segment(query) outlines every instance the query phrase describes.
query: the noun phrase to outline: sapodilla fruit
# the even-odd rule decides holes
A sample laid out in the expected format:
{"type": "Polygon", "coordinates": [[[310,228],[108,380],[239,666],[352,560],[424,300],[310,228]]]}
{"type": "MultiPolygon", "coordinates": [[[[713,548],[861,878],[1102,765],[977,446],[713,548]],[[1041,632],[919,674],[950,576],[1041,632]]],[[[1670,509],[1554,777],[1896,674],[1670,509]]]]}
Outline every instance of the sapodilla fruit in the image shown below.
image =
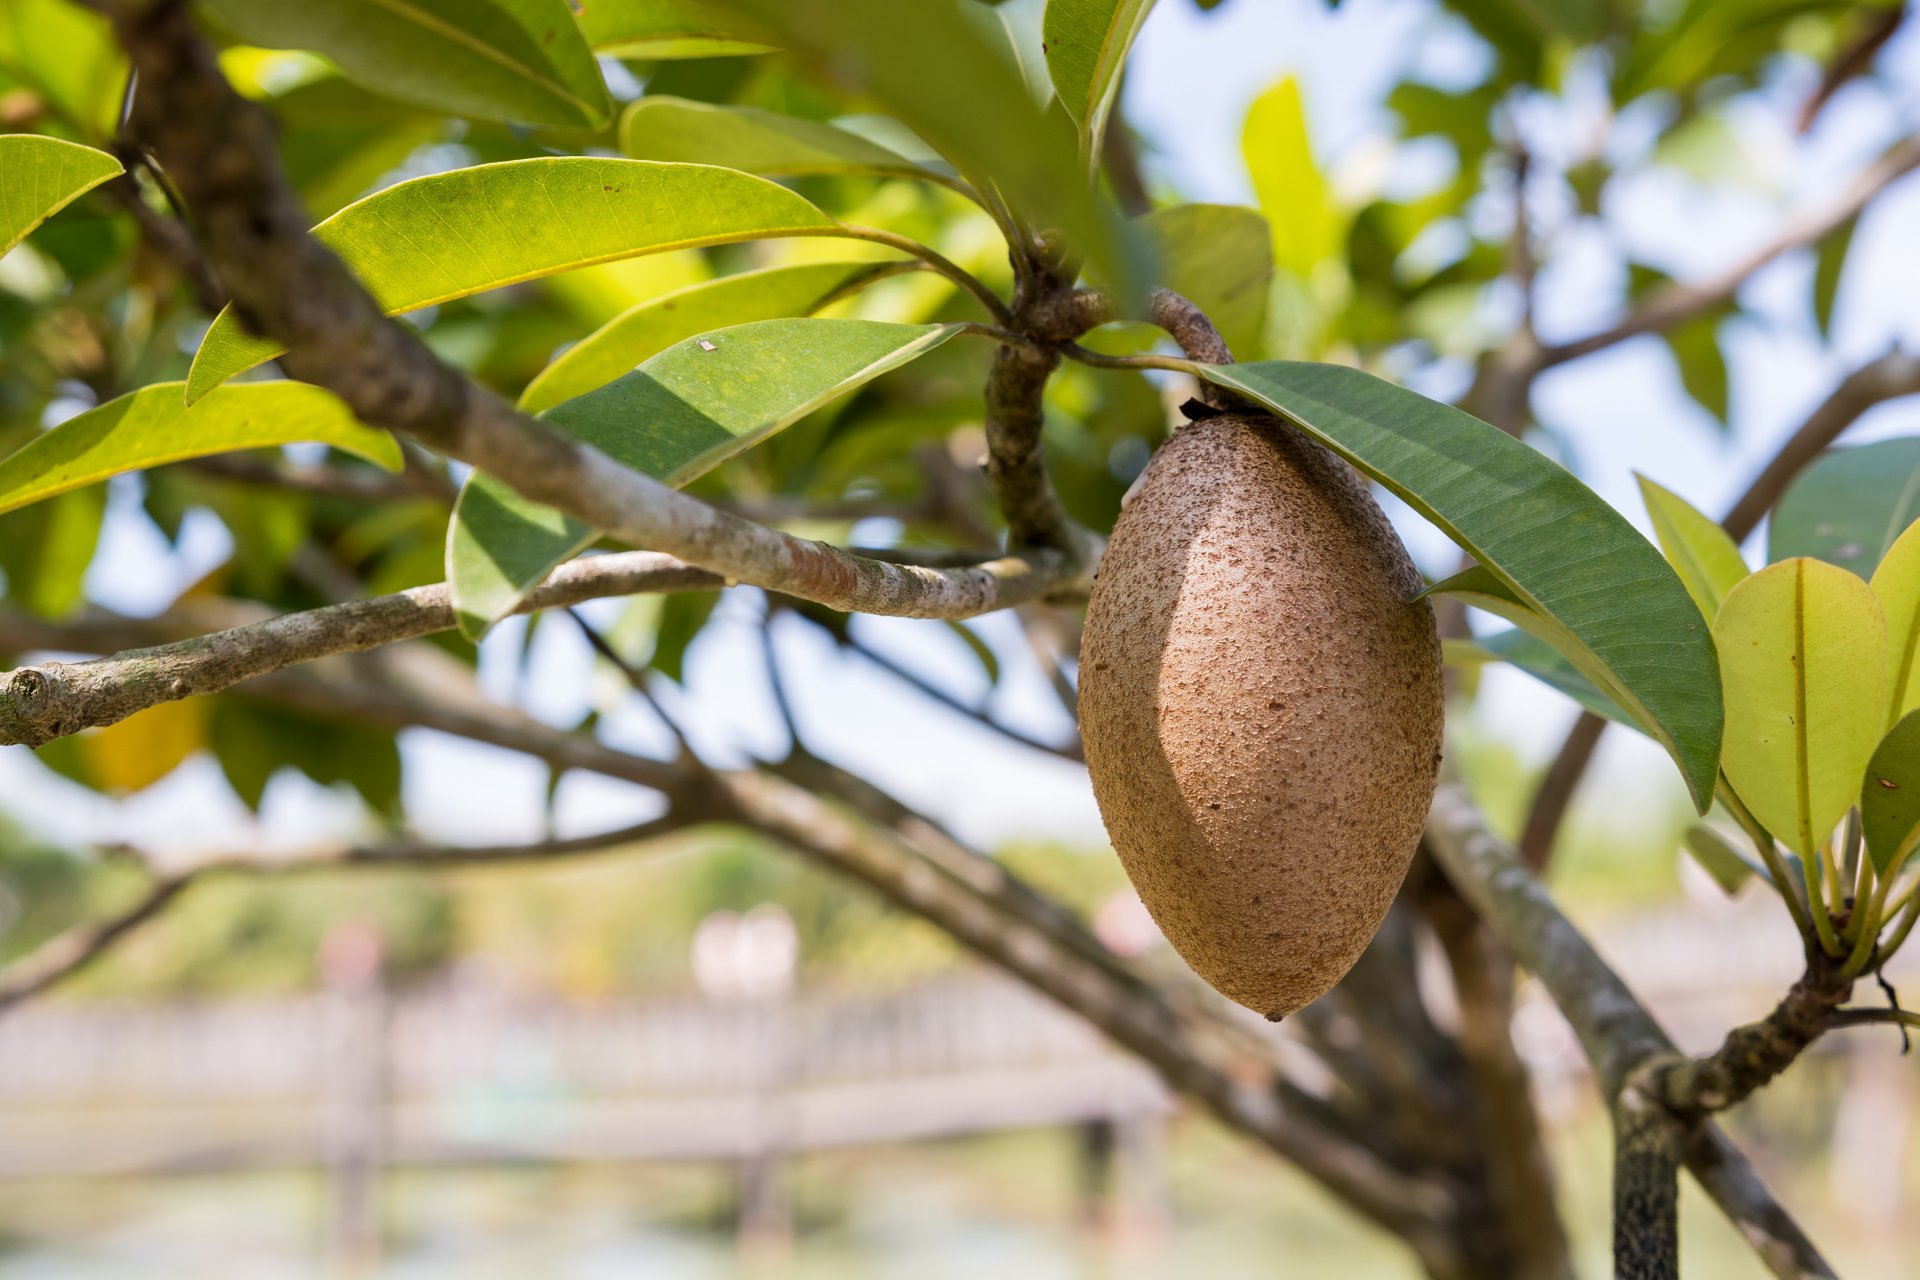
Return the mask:
{"type": "Polygon", "coordinates": [[[1117,522],[1091,595],[1081,653],[1079,700],[1087,765],[1107,830],[1133,884],[1164,934],[1192,968],[1224,995],[1276,1021],[1325,993],[1349,970],[1378,929],[1407,871],[1435,790],[1444,722],[1441,647],[1419,574],[1361,477],[1321,445],[1274,417],[1221,415],[1185,425],[1154,457],[1117,522]]]}

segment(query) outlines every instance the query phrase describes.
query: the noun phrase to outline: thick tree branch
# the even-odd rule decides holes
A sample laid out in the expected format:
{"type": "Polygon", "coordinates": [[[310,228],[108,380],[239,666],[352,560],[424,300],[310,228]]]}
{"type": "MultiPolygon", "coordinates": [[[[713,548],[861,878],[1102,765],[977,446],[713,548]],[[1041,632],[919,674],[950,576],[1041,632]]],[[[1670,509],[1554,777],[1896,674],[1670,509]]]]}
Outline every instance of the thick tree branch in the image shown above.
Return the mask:
{"type": "MultiPolygon", "coordinates": [[[[1525,966],[1536,974],[1577,1035],[1610,1108],[1617,1109],[1636,1073],[1681,1060],[1670,1039],[1552,901],[1550,896],[1510,847],[1490,833],[1461,785],[1447,780],[1440,786],[1427,827],[1427,844],[1460,892],[1503,936],[1525,966]]],[[[1666,1119],[1678,1131],[1685,1165],[1782,1280],[1833,1277],[1832,1269],[1764,1187],[1747,1162],[1708,1119],[1685,1120],[1666,1111],[1666,1119]]],[[[1638,1106],[1623,1118],[1638,1124],[1645,1114],[1638,1106]]],[[[1658,1098],[1657,1090],[1641,1089],[1640,1096],[1658,1098]]],[[[1633,1132],[1621,1136],[1639,1142],[1633,1132]]]]}
{"type": "MultiPolygon", "coordinates": [[[[447,584],[443,583],[292,614],[80,664],[49,663],[16,670],[0,680],[0,743],[38,746],[83,729],[111,724],[159,703],[216,692],[247,679],[328,656],[365,650],[452,629],[457,623],[447,584]]],[[[562,566],[521,605],[520,613],[567,606],[599,597],[715,588],[724,584],[708,572],[651,551],[585,557],[562,566]]]]}
{"type": "Polygon", "coordinates": [[[234,93],[181,3],[113,8],[115,25],[139,78],[129,129],[163,163],[200,225],[200,240],[248,328],[286,344],[288,370],[341,396],[363,421],[390,428],[506,480],[524,497],[553,506],[630,544],[671,554],[724,576],[847,610],[913,616],[961,617],[1085,586],[1096,544],[1043,548],[976,567],[942,570],[890,564],[751,524],[613,462],[605,455],[515,410],[439,361],[416,335],[384,315],[344,265],[307,232],[305,211],[280,170],[271,116],[234,93]]]}

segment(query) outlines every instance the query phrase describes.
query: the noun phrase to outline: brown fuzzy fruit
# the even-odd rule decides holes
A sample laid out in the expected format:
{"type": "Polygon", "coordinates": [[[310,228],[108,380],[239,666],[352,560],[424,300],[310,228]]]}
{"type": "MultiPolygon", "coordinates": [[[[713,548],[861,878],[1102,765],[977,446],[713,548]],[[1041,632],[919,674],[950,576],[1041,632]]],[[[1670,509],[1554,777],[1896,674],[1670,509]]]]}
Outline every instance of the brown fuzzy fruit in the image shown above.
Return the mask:
{"type": "Polygon", "coordinates": [[[1326,993],[1349,969],[1379,927],[1406,873],[1434,793],[1444,720],[1441,656],[1435,621],[1406,551],[1355,471],[1298,430],[1267,417],[1221,415],[1181,428],[1155,457],[1115,527],[1088,605],[1079,697],[1087,765],[1110,837],[1146,906],[1180,955],[1222,994],[1275,1019],[1326,993]]]}

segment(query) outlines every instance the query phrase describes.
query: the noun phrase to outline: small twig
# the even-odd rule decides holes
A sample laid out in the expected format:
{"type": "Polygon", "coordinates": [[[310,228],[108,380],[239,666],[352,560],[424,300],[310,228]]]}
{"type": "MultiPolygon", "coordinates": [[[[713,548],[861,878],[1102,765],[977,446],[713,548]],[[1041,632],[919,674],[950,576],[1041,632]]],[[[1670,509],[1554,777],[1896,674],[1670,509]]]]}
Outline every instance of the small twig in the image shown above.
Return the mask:
{"type": "Polygon", "coordinates": [[[40,994],[94,963],[122,940],[150,920],[161,914],[195,877],[182,875],[156,880],[132,907],[104,921],[82,925],[57,935],[0,972],[0,1013],[40,994]]]}
{"type": "Polygon", "coordinates": [[[971,706],[956,696],[856,639],[850,638],[845,641],[846,647],[867,661],[929,698],[1019,745],[1078,763],[1084,762],[1084,756],[1077,738],[1070,743],[1058,744],[1034,737],[999,720],[983,709],[971,706]]]}
{"type": "Polygon", "coordinates": [[[1005,303],[980,280],[927,245],[899,233],[884,229],[842,224],[834,229],[835,235],[887,246],[908,254],[926,263],[929,268],[953,282],[976,299],[1000,327],[1012,324],[1013,317],[1005,303]]]}
{"type": "Polygon", "coordinates": [[[652,691],[643,671],[628,662],[575,608],[568,608],[566,612],[598,655],[617,669],[634,693],[638,695],[657,719],[675,739],[680,757],[683,761],[692,761],[694,754],[686,734],[676,719],[668,713],[652,691]]]}

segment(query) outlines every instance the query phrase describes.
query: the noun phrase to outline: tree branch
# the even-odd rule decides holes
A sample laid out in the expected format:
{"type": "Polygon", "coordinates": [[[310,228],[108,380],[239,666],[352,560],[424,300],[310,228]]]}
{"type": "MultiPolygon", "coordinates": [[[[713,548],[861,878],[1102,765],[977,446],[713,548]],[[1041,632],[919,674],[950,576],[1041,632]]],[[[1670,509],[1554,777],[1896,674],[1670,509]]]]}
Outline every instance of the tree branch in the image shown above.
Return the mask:
{"type": "MultiPolygon", "coordinates": [[[[157,877],[132,907],[102,922],[79,925],[56,936],[0,972],[0,1013],[39,995],[91,965],[138,928],[163,913],[191,884],[217,873],[293,874],[351,866],[446,866],[557,859],[634,845],[669,833],[687,824],[672,813],[648,822],[589,836],[516,845],[484,846],[441,845],[402,840],[379,844],[342,845],[290,856],[231,855],[203,861],[188,868],[157,877]]],[[[133,853],[122,846],[113,852],[133,853]]]]}
{"type": "MultiPolygon", "coordinates": [[[[113,724],[153,705],[218,691],[257,676],[331,655],[356,652],[452,629],[457,623],[447,583],[280,616],[200,636],[73,665],[55,662],[15,670],[0,683],[0,744],[38,746],[83,729],[113,724]]],[[[708,589],[724,584],[712,574],[655,552],[630,552],[583,558],[564,565],[520,605],[519,613],[566,606],[597,597],[708,589]]]]}
{"type": "Polygon", "coordinates": [[[963,617],[1064,591],[1085,589],[1097,541],[1077,545],[1073,553],[1052,546],[971,568],[940,570],[889,564],[754,525],[620,465],[598,451],[508,406],[439,361],[415,334],[385,315],[343,264],[308,233],[304,210],[280,168],[271,116],[233,91],[181,3],[113,8],[114,26],[140,79],[129,127],[164,165],[200,224],[201,240],[246,326],[289,347],[282,361],[293,374],[336,392],[363,421],[395,430],[507,481],[522,497],[553,506],[630,544],[666,552],[730,579],[784,592],[844,610],[911,616],[963,617]]]}
{"type": "Polygon", "coordinates": [[[1733,298],[1751,276],[1778,257],[1821,240],[1857,215],[1887,187],[1920,164],[1920,135],[1902,140],[1843,187],[1838,197],[1821,208],[1790,220],[1776,237],[1714,277],[1690,284],[1672,283],[1655,290],[1614,325],[1566,343],[1544,347],[1538,352],[1536,368],[1545,369],[1577,359],[1641,334],[1662,331],[1701,314],[1733,298]]]}
{"type": "MultiPolygon", "coordinates": [[[[1461,893],[1504,937],[1526,967],[1536,974],[1577,1035],[1615,1119],[1638,1125],[1645,1111],[1618,1112],[1621,1098],[1637,1071],[1680,1059],[1675,1046],[1628,989],[1559,910],[1544,887],[1520,861],[1515,851],[1490,833],[1460,784],[1443,780],[1427,826],[1427,844],[1461,893]]],[[[1666,1111],[1667,1122],[1678,1127],[1685,1165],[1782,1280],[1834,1277],[1830,1266],[1771,1196],[1748,1164],[1708,1119],[1688,1123],[1666,1111]]],[[[1631,1127],[1622,1137],[1638,1141],[1631,1127]]]]}

